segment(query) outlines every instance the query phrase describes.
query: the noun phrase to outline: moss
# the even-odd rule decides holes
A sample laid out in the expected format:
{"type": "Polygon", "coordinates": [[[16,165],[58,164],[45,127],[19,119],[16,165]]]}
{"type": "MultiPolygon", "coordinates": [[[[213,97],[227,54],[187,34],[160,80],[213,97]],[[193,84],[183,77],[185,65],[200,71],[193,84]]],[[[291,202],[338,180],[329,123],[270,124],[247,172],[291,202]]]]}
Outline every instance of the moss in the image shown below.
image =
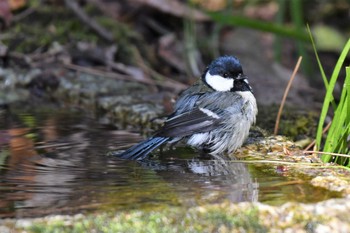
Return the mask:
{"type": "Polygon", "coordinates": [[[208,226],[209,225],[215,226],[214,232],[220,231],[224,231],[229,232],[233,229],[243,229],[248,232],[267,232],[267,230],[259,221],[259,213],[257,208],[251,208],[244,210],[240,213],[231,214],[224,212],[219,209],[214,208],[208,212],[204,219],[205,222],[208,222],[208,226]]]}
{"type": "MultiPolygon", "coordinates": [[[[294,140],[298,140],[302,139],[306,137],[314,137],[316,130],[318,119],[317,120],[318,115],[314,112],[298,110],[298,109],[291,107],[287,107],[283,110],[280,121],[279,129],[278,133],[285,136],[292,138],[294,140]]],[[[276,118],[279,106],[273,105],[269,106],[260,107],[257,121],[257,125],[263,129],[272,131],[275,126],[276,118]]]]}
{"type": "Polygon", "coordinates": [[[303,138],[305,136],[309,136],[314,135],[314,134],[316,127],[316,117],[311,113],[304,113],[306,114],[301,114],[296,116],[292,115],[289,115],[290,119],[285,119],[281,122],[280,129],[281,134],[291,137],[296,140],[303,138]]]}
{"type": "Polygon", "coordinates": [[[114,216],[111,214],[92,215],[78,219],[73,219],[69,221],[56,220],[52,221],[35,223],[25,230],[37,233],[84,232],[231,232],[237,229],[243,229],[248,232],[267,232],[267,229],[258,222],[258,212],[255,208],[246,210],[241,213],[231,214],[226,211],[222,211],[222,207],[214,206],[204,210],[200,208],[194,208],[188,212],[182,208],[174,208],[158,211],[135,211],[119,213],[114,216]]]}
{"type": "Polygon", "coordinates": [[[282,232],[286,231],[291,232],[303,232],[308,231],[317,232],[321,231],[332,232],[349,232],[350,228],[349,220],[349,212],[350,206],[347,199],[335,199],[315,204],[286,203],[281,206],[271,206],[258,203],[240,203],[236,204],[225,202],[221,204],[207,205],[189,208],[181,207],[172,207],[166,206],[161,208],[150,210],[137,210],[125,211],[114,213],[91,214],[85,215],[80,214],[73,216],[52,216],[36,219],[0,220],[0,223],[7,228],[8,232],[58,233],[69,232],[77,233],[84,232],[187,232],[282,232]]]}
{"type": "Polygon", "coordinates": [[[3,39],[4,43],[11,47],[14,47],[15,51],[23,53],[31,53],[38,50],[38,48],[45,51],[53,42],[58,42],[62,44],[69,44],[75,41],[85,41],[96,42],[100,40],[96,34],[90,32],[88,27],[84,25],[72,14],[66,11],[59,10],[55,11],[44,8],[38,8],[38,11],[26,20],[9,29],[8,34],[10,35],[8,39],[3,39]]]}
{"type": "MultiPolygon", "coordinates": [[[[80,21],[74,13],[66,8],[55,5],[45,5],[37,8],[36,12],[30,15],[25,19],[10,28],[7,32],[7,36],[2,41],[14,51],[22,53],[31,53],[40,51],[46,51],[51,45],[54,42],[71,45],[75,42],[82,41],[92,42],[103,46],[110,44],[100,37],[86,25],[80,21]]],[[[142,37],[125,23],[103,16],[93,7],[87,4],[85,8],[91,18],[95,19],[101,26],[111,31],[115,38],[115,42],[118,46],[117,59],[128,64],[135,64],[135,46],[140,47],[139,50],[143,52],[146,43],[144,43],[142,37]]],[[[142,54],[144,57],[146,54],[142,54]]]]}
{"type": "Polygon", "coordinates": [[[41,233],[55,232],[63,232],[65,231],[61,231],[65,228],[64,222],[60,220],[58,221],[54,221],[51,223],[46,225],[40,224],[34,224],[34,225],[30,227],[30,231],[35,232],[41,233]]]}
{"type": "Polygon", "coordinates": [[[32,221],[31,224],[21,227],[17,225],[16,229],[34,233],[89,232],[194,232],[279,232],[284,230],[294,232],[302,232],[309,230],[319,231],[319,227],[329,229],[337,230],[336,226],[340,226],[344,230],[349,229],[349,225],[346,223],[347,219],[341,220],[337,219],[339,215],[344,215],[349,210],[346,208],[342,208],[339,213],[335,214],[331,211],[339,210],[339,206],[334,206],[335,202],[330,201],[319,204],[319,207],[294,203],[287,203],[280,207],[273,207],[256,203],[245,203],[235,204],[225,203],[217,205],[208,205],[187,209],[180,207],[173,207],[156,210],[137,210],[120,212],[116,214],[110,213],[84,215],[56,217],[57,216],[32,221]],[[332,213],[325,217],[324,212],[332,213]]]}

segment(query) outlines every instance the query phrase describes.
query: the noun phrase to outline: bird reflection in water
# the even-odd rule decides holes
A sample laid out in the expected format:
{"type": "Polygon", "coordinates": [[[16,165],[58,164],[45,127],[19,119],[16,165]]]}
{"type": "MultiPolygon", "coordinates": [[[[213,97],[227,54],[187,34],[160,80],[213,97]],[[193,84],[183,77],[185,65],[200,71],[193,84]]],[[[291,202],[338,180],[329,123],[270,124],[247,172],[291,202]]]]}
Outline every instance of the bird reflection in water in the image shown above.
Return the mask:
{"type": "Polygon", "coordinates": [[[215,155],[215,158],[211,155],[203,153],[197,158],[183,159],[179,159],[179,149],[175,149],[176,156],[172,157],[169,151],[164,156],[157,160],[153,159],[138,161],[143,167],[153,170],[167,182],[171,184],[176,191],[185,192],[186,198],[182,199],[191,202],[197,202],[191,204],[198,204],[198,202],[217,203],[227,200],[234,203],[241,202],[254,202],[258,200],[258,183],[253,180],[245,164],[231,157],[215,155]],[[189,198],[188,192],[198,193],[197,197],[189,198]]]}

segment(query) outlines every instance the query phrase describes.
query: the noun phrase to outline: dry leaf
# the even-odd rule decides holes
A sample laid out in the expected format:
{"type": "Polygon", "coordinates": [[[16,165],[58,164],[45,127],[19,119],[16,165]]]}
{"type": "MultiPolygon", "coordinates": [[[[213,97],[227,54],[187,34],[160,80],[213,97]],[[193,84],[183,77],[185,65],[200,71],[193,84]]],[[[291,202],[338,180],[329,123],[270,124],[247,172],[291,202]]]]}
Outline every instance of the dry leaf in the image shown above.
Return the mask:
{"type": "Polygon", "coordinates": [[[206,21],[210,20],[209,17],[202,12],[196,9],[191,8],[186,4],[183,3],[179,1],[171,0],[133,0],[129,2],[134,2],[145,5],[157,9],[162,12],[169,14],[174,15],[178,17],[183,17],[192,19],[196,21],[206,21]]]}
{"type": "Polygon", "coordinates": [[[16,10],[25,6],[27,2],[26,0],[8,0],[10,7],[10,9],[13,10],[11,11],[16,10]]]}

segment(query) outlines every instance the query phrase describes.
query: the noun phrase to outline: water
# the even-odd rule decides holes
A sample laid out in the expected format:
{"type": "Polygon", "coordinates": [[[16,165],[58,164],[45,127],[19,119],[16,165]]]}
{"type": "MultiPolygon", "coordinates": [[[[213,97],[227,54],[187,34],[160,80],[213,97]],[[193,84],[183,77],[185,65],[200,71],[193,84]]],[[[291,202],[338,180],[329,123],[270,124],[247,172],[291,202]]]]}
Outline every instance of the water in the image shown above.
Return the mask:
{"type": "Polygon", "coordinates": [[[274,167],[263,165],[245,164],[238,161],[230,161],[219,159],[205,158],[189,148],[182,147],[162,152],[160,158],[142,162],[127,161],[108,156],[106,152],[124,148],[143,139],[140,135],[125,131],[121,131],[101,124],[93,117],[86,116],[77,110],[59,110],[49,107],[45,109],[26,108],[20,107],[0,112],[0,217],[32,217],[53,214],[71,214],[83,212],[154,208],[168,206],[193,206],[210,203],[218,203],[228,200],[232,202],[255,201],[272,204],[279,204],[289,201],[316,202],[340,195],[310,185],[304,180],[289,177],[279,171],[288,167],[274,167]]]}

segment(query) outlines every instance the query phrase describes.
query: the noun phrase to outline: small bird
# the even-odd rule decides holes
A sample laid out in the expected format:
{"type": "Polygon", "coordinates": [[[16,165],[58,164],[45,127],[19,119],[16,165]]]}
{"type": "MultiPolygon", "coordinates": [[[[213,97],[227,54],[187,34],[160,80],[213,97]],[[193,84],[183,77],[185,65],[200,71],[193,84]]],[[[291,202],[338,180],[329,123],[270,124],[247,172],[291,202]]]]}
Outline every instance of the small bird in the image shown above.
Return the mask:
{"type": "Polygon", "coordinates": [[[236,57],[226,55],[216,59],[207,67],[199,80],[180,94],[174,107],[174,111],[166,120],[163,127],[159,130],[151,137],[140,143],[133,146],[117,156],[124,159],[137,160],[143,160],[155,149],[166,142],[170,143],[174,143],[182,139],[186,139],[188,144],[196,148],[201,149],[209,150],[212,155],[224,153],[230,153],[234,151],[242,145],[248,136],[251,125],[255,123],[256,116],[258,111],[255,98],[251,87],[239,61],[236,57]]]}

